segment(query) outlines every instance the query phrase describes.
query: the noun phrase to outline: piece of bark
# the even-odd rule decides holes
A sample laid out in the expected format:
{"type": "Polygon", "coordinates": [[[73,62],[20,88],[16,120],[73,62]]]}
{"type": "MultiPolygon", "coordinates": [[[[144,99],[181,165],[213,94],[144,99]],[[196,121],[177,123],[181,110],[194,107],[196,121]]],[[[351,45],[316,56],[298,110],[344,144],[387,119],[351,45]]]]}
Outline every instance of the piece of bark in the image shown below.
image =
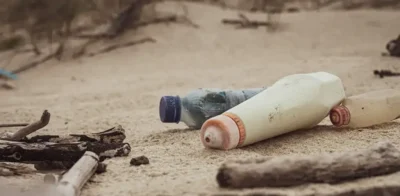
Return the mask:
{"type": "Polygon", "coordinates": [[[84,134],[80,134],[58,135],[41,135],[33,136],[33,137],[22,140],[21,141],[29,143],[46,142],[60,143],[81,142],[96,142],[109,143],[107,144],[114,143],[123,143],[126,137],[125,132],[121,125],[117,125],[119,126],[113,127],[105,131],[94,133],[84,134]]]}
{"type": "Polygon", "coordinates": [[[86,151],[84,155],[79,159],[69,171],[63,174],[56,188],[58,192],[63,194],[65,196],[76,196],[80,195],[81,190],[87,181],[92,177],[95,172],[98,165],[99,158],[95,152],[86,151]]]}
{"type": "Polygon", "coordinates": [[[60,143],[52,143],[48,142],[42,143],[30,143],[18,142],[12,141],[0,140],[0,162],[21,162],[26,163],[51,161],[73,162],[77,161],[84,153],[86,151],[92,151],[98,154],[101,160],[101,161],[105,159],[120,156],[126,156],[130,153],[131,149],[130,145],[126,143],[113,143],[109,144],[100,142],[82,142],[60,143]]]}
{"type": "Polygon", "coordinates": [[[19,130],[15,133],[9,138],[6,139],[8,139],[16,141],[20,140],[30,134],[44,127],[49,123],[50,119],[50,113],[46,110],[44,110],[40,119],[41,120],[35,121],[37,122],[32,123],[25,127],[19,130]]]}
{"type": "Polygon", "coordinates": [[[264,161],[259,158],[257,162],[249,163],[243,163],[243,161],[229,161],[223,164],[219,169],[217,176],[217,181],[220,187],[231,188],[279,187],[286,187],[299,185],[307,183],[334,183],[361,178],[388,174],[400,171],[400,151],[394,147],[391,143],[384,142],[369,147],[364,150],[338,153],[315,155],[267,157],[264,161]]]}
{"type": "Polygon", "coordinates": [[[17,123],[13,124],[9,123],[11,124],[0,124],[0,128],[13,127],[24,127],[30,124],[26,123],[17,123]]]}

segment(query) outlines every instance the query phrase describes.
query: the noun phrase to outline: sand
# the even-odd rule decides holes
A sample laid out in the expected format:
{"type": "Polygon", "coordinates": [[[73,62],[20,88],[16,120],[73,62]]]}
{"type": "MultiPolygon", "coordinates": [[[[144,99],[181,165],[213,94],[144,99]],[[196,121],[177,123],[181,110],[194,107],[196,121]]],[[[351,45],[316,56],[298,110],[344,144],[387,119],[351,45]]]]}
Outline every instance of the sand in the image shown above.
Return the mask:
{"type": "MultiPolygon", "coordinates": [[[[30,122],[36,120],[46,108],[53,114],[50,124],[38,133],[49,134],[85,133],[105,130],[117,124],[123,125],[127,132],[127,141],[133,146],[130,156],[107,160],[108,172],[95,176],[82,192],[82,196],[109,195],[202,195],[227,191],[219,189],[215,177],[219,166],[225,159],[257,157],[266,155],[309,154],[359,149],[382,140],[388,140],[399,146],[400,142],[399,122],[392,122],[366,129],[348,129],[338,130],[331,127],[327,118],[315,129],[295,132],[261,142],[244,148],[227,151],[210,150],[203,147],[199,137],[199,130],[187,130],[184,124],[164,124],[159,121],[158,106],[160,97],[164,95],[184,95],[193,89],[201,87],[232,88],[247,88],[265,86],[288,74],[324,71],[335,74],[342,79],[348,96],[382,88],[397,88],[400,80],[396,77],[380,79],[372,74],[373,69],[384,69],[399,70],[400,59],[380,56],[387,41],[398,35],[400,13],[395,11],[384,11],[362,10],[347,12],[333,11],[289,13],[281,16],[282,29],[274,33],[267,33],[264,28],[238,30],[219,24],[223,17],[236,17],[236,12],[200,4],[189,4],[190,18],[202,27],[198,29],[179,24],[150,26],[140,30],[135,36],[132,31],[125,38],[133,39],[149,35],[158,41],[122,49],[97,56],[61,62],[52,61],[21,74],[15,90],[0,90],[0,122],[30,122]],[[142,155],[149,157],[150,164],[137,167],[129,165],[130,158],[142,155]]],[[[278,190],[289,194],[305,192],[333,191],[358,186],[393,183],[400,178],[399,173],[388,176],[361,180],[338,185],[309,185],[278,190]]],[[[25,190],[42,181],[42,174],[28,174],[16,177],[0,177],[0,184],[12,188],[25,190]]],[[[265,19],[264,14],[247,14],[251,19],[265,19]]]]}

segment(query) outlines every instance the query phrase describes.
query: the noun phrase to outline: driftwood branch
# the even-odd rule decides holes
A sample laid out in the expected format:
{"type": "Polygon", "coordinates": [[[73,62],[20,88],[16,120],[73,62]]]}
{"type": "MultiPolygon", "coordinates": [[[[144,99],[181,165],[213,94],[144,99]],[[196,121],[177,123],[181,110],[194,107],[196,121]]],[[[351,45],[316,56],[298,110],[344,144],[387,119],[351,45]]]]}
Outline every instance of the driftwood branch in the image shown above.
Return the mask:
{"type": "Polygon", "coordinates": [[[60,143],[81,142],[91,142],[114,143],[123,143],[126,137],[125,132],[121,125],[117,126],[109,129],[108,130],[96,133],[82,134],[57,135],[41,135],[33,136],[33,137],[21,140],[21,141],[29,143],[46,142],[60,143]]]}
{"type": "Polygon", "coordinates": [[[130,145],[127,143],[110,143],[110,144],[99,142],[82,142],[60,143],[52,143],[48,142],[40,143],[29,143],[0,140],[0,162],[17,162],[26,163],[49,162],[57,161],[66,162],[76,162],[86,151],[90,151],[94,152],[98,154],[101,160],[108,158],[116,157],[121,156],[126,156],[130,153],[131,149],[130,145]]]}
{"type": "Polygon", "coordinates": [[[316,156],[292,156],[270,157],[263,159],[240,161],[229,161],[223,164],[220,168],[217,175],[217,180],[220,187],[233,188],[275,187],[285,187],[299,185],[307,183],[334,183],[366,177],[382,175],[400,171],[400,150],[396,149],[392,144],[386,142],[374,145],[366,149],[354,152],[350,152],[330,154],[323,154],[316,156]]]}
{"type": "Polygon", "coordinates": [[[37,121],[21,129],[12,135],[11,136],[10,138],[6,138],[12,140],[17,141],[22,139],[28,135],[44,127],[49,123],[50,119],[50,114],[46,109],[42,114],[41,118],[37,121]]]}
{"type": "Polygon", "coordinates": [[[96,153],[87,151],[74,165],[70,170],[63,175],[57,185],[57,191],[65,196],[76,196],[80,195],[81,190],[87,181],[92,177],[95,172],[98,165],[99,159],[96,153]]]}

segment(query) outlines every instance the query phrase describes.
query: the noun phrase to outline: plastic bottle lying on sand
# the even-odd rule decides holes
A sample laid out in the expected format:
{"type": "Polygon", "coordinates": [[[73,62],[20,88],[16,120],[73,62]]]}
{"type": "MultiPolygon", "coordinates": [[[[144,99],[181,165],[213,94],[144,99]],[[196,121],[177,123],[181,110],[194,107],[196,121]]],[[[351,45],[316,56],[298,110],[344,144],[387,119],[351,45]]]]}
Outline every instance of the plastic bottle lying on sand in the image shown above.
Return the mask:
{"type": "Polygon", "coordinates": [[[163,96],[160,101],[159,110],[160,120],[165,123],[175,123],[184,122],[189,128],[200,129],[203,123],[210,118],[218,115],[254,96],[264,90],[266,88],[259,88],[235,90],[211,89],[213,88],[205,89],[201,88],[190,92],[184,97],[176,96],[163,96]]]}
{"type": "Polygon", "coordinates": [[[289,132],[296,130],[309,128],[313,127],[327,117],[331,109],[341,103],[345,96],[344,88],[340,78],[329,73],[323,72],[318,72],[314,73],[289,75],[279,80],[267,89],[248,100],[222,114],[209,119],[204,123],[201,129],[201,141],[205,147],[226,150],[251,144],[289,132]]]}
{"type": "Polygon", "coordinates": [[[400,117],[400,91],[393,89],[385,89],[383,90],[373,91],[362,94],[349,97],[344,100],[341,105],[333,108],[330,113],[330,119],[333,125],[338,126],[354,127],[355,128],[366,127],[383,123],[391,121],[400,117]]]}

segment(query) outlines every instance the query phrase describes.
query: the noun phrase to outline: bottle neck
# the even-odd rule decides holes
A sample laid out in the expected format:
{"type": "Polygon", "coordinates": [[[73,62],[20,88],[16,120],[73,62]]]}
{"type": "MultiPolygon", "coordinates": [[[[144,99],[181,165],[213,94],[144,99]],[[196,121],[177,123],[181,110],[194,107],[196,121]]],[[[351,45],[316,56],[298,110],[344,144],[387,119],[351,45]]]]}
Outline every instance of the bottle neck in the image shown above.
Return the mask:
{"type": "Polygon", "coordinates": [[[182,105],[181,106],[181,111],[180,122],[186,123],[185,124],[189,127],[195,127],[196,125],[196,124],[190,115],[189,111],[182,105]]]}

